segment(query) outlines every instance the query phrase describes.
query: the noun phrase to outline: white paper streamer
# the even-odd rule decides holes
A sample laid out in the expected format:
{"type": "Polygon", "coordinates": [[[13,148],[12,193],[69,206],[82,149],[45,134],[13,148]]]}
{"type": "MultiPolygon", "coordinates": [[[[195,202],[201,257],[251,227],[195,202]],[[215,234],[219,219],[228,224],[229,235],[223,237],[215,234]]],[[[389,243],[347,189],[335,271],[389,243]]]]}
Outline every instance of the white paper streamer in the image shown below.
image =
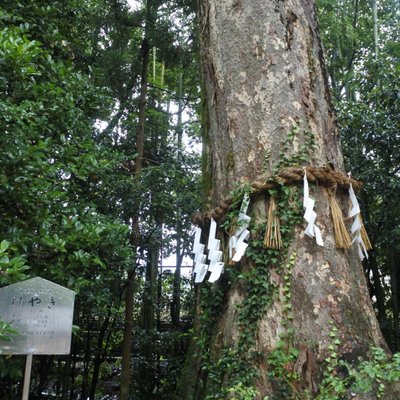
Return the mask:
{"type": "Polygon", "coordinates": [[[322,235],[320,229],[316,226],[315,222],[317,215],[315,211],[313,210],[315,203],[313,199],[309,197],[309,187],[306,172],[306,170],[304,176],[303,182],[304,180],[304,189],[303,206],[305,209],[304,218],[307,222],[307,226],[304,232],[307,236],[311,237],[316,239],[316,243],[320,246],[324,246],[322,235]]]}
{"type": "Polygon", "coordinates": [[[307,208],[308,202],[311,200],[309,196],[309,186],[306,174],[306,170],[305,173],[303,180],[304,185],[303,189],[304,193],[303,200],[303,207],[306,208],[307,208]]]}
{"type": "Polygon", "coordinates": [[[206,263],[207,257],[207,255],[202,253],[199,253],[195,258],[195,260],[194,260],[196,264],[202,264],[206,263]]]}
{"type": "Polygon", "coordinates": [[[240,213],[238,217],[238,221],[237,223],[238,227],[236,233],[235,231],[235,236],[239,237],[243,230],[247,229],[251,218],[247,215],[242,213],[240,213]]]}
{"type": "Polygon", "coordinates": [[[215,220],[212,218],[211,217],[210,229],[208,239],[208,243],[207,245],[208,249],[216,247],[213,244],[213,242],[217,239],[215,238],[217,225],[215,220]]]}
{"type": "Polygon", "coordinates": [[[214,266],[211,274],[208,280],[208,281],[212,283],[218,280],[222,272],[224,267],[224,263],[222,261],[218,261],[214,266]]]}
{"type": "Polygon", "coordinates": [[[204,252],[206,246],[200,242],[202,230],[198,227],[196,227],[195,235],[194,240],[193,246],[194,260],[194,268],[193,272],[195,275],[195,283],[199,283],[203,281],[208,269],[208,265],[206,264],[207,256],[204,252]]]}
{"type": "Polygon", "coordinates": [[[349,215],[347,215],[351,218],[360,213],[360,209],[358,201],[355,195],[353,188],[351,183],[349,189],[349,194],[350,200],[352,204],[352,208],[349,211],[349,215]]]}
{"type": "Polygon", "coordinates": [[[250,199],[248,194],[247,191],[244,195],[240,209],[240,214],[244,214],[243,215],[247,214],[248,206],[249,208],[250,199]]]}
{"type": "Polygon", "coordinates": [[[229,257],[235,262],[241,261],[240,260],[246,251],[248,244],[243,242],[249,238],[250,232],[247,228],[248,228],[249,224],[251,218],[246,214],[248,209],[249,203],[250,202],[249,195],[245,193],[240,209],[239,215],[237,223],[238,227],[234,235],[230,237],[228,245],[229,249],[229,257]]]}
{"type": "Polygon", "coordinates": [[[223,256],[223,255],[222,251],[213,251],[210,258],[210,262],[209,271],[212,271],[215,264],[221,261],[223,256]]]}
{"type": "Polygon", "coordinates": [[[208,252],[209,250],[208,258],[210,262],[208,269],[211,273],[209,278],[209,282],[214,282],[218,279],[222,272],[224,264],[222,261],[223,253],[220,249],[220,240],[215,238],[216,233],[217,225],[214,219],[211,219],[209,236],[208,241],[208,252]]]}
{"type": "Polygon", "coordinates": [[[209,245],[208,247],[209,253],[209,257],[207,258],[211,259],[211,253],[215,251],[218,251],[220,247],[220,240],[215,238],[213,240],[209,241],[209,245]]]}
{"type": "Polygon", "coordinates": [[[198,252],[198,248],[200,244],[201,233],[202,231],[200,227],[196,227],[195,230],[195,235],[194,239],[193,248],[192,252],[195,254],[198,252]]]}
{"type": "Polygon", "coordinates": [[[241,261],[240,260],[244,254],[248,246],[248,244],[242,241],[243,242],[238,242],[237,246],[236,247],[236,251],[234,257],[231,259],[235,262],[241,261]]]}
{"type": "Polygon", "coordinates": [[[358,254],[361,261],[363,261],[366,257],[368,260],[368,255],[365,244],[362,239],[361,230],[362,226],[361,221],[360,211],[360,207],[353,188],[351,182],[350,184],[349,191],[349,195],[351,203],[351,207],[349,211],[349,217],[354,217],[353,223],[351,227],[351,233],[355,236],[353,236],[352,244],[356,242],[358,254]]]}
{"type": "Polygon", "coordinates": [[[198,273],[196,273],[195,279],[195,283],[201,283],[204,279],[206,275],[208,269],[208,265],[206,264],[200,264],[198,268],[198,273]]]}
{"type": "MultiPolygon", "coordinates": [[[[223,253],[220,249],[220,240],[216,238],[217,225],[214,219],[211,218],[209,235],[207,243],[208,255],[204,254],[205,249],[205,245],[200,243],[201,233],[201,229],[196,227],[193,249],[195,264],[194,270],[195,278],[195,283],[201,283],[209,270],[211,274],[208,280],[212,283],[218,280],[224,268],[223,257],[223,253]],[[210,262],[209,265],[206,264],[207,258],[210,262]]],[[[248,239],[251,232],[247,229],[251,218],[246,214],[249,206],[250,199],[247,193],[244,196],[240,209],[238,220],[238,227],[234,236],[231,237],[228,244],[229,250],[229,256],[235,262],[239,261],[245,252],[248,244],[243,241],[248,239]],[[234,249],[236,254],[233,255],[234,249]]]]}

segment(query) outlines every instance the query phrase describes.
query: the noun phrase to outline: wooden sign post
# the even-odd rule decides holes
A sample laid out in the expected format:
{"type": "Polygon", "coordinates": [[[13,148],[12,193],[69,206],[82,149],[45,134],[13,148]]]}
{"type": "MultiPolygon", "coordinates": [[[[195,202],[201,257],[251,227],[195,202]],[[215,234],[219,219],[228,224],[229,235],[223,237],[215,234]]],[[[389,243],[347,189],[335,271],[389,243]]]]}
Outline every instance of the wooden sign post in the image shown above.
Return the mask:
{"type": "Polygon", "coordinates": [[[47,280],[37,277],[15,284],[0,288],[0,318],[4,321],[9,323],[18,333],[12,336],[10,341],[0,341],[0,354],[27,355],[25,370],[23,394],[22,400],[28,400],[33,354],[40,355],[58,355],[70,353],[74,300],[74,292],[47,280]]]}

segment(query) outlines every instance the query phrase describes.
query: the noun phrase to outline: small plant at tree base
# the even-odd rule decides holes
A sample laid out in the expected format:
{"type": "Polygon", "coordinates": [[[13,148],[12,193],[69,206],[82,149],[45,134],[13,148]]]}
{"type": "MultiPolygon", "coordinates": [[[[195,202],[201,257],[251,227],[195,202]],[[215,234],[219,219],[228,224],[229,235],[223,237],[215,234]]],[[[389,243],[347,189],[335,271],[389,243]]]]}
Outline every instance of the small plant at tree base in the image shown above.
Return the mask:
{"type": "Polygon", "coordinates": [[[369,394],[374,395],[378,399],[383,399],[386,384],[400,381],[400,353],[396,353],[391,360],[382,348],[374,347],[370,348],[371,360],[365,360],[359,358],[358,363],[350,363],[339,358],[339,353],[341,342],[337,335],[338,331],[337,327],[333,325],[330,335],[332,341],[328,348],[330,352],[325,359],[326,368],[323,374],[323,379],[319,387],[319,392],[314,400],[341,400],[345,398],[349,395],[354,396],[358,394],[369,394]]]}
{"type": "Polygon", "coordinates": [[[242,400],[253,400],[258,396],[260,395],[259,391],[254,387],[247,387],[243,385],[244,384],[240,382],[233,387],[232,387],[227,390],[228,394],[227,398],[229,399],[242,400]]]}

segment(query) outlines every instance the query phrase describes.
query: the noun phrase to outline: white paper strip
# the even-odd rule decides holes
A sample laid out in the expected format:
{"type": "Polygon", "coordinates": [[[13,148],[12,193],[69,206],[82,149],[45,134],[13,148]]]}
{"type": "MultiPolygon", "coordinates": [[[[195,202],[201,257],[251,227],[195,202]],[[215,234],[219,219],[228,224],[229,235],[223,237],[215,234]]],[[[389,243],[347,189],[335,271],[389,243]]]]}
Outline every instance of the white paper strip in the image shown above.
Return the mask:
{"type": "Polygon", "coordinates": [[[248,239],[250,235],[250,231],[248,229],[244,229],[241,233],[238,239],[236,240],[239,242],[243,242],[243,241],[248,239]]]}
{"type": "Polygon", "coordinates": [[[208,265],[206,264],[200,264],[199,267],[199,271],[200,272],[196,273],[195,279],[195,283],[201,283],[204,279],[206,275],[208,269],[208,265]]]}
{"type": "Polygon", "coordinates": [[[197,248],[200,244],[200,240],[202,231],[200,227],[196,227],[195,230],[195,234],[193,246],[193,253],[196,253],[197,248]]]}
{"type": "Polygon", "coordinates": [[[309,187],[307,178],[306,171],[304,171],[303,185],[304,189],[303,206],[305,208],[307,208],[307,203],[309,200],[310,199],[309,194],[309,187]]]}
{"type": "Polygon", "coordinates": [[[204,255],[205,245],[201,243],[200,244],[202,229],[196,226],[193,246],[194,260],[194,267],[193,272],[195,275],[195,282],[198,283],[202,281],[207,271],[208,266],[205,264],[207,259],[207,255],[205,253],[204,255]]]}
{"type": "Polygon", "coordinates": [[[246,193],[242,201],[238,218],[237,224],[237,228],[235,233],[229,240],[229,257],[232,261],[236,262],[240,261],[241,257],[243,256],[248,245],[244,241],[248,239],[250,235],[250,231],[247,229],[249,225],[251,218],[246,214],[249,206],[250,199],[248,194],[246,193]]]}
{"type": "Polygon", "coordinates": [[[250,223],[251,218],[245,214],[239,214],[237,225],[237,229],[234,236],[239,237],[243,231],[244,230],[249,226],[249,221],[250,223]]]}
{"type": "Polygon", "coordinates": [[[223,252],[221,251],[213,251],[211,254],[210,260],[210,264],[212,263],[216,263],[222,260],[223,254],[223,252]]]}
{"type": "Polygon", "coordinates": [[[244,242],[239,242],[241,243],[238,243],[235,250],[236,250],[234,257],[231,259],[235,262],[241,261],[240,260],[244,254],[248,246],[248,244],[244,242]]]}
{"type": "Polygon", "coordinates": [[[305,170],[303,181],[304,185],[303,192],[304,190],[303,205],[305,209],[304,218],[307,222],[307,226],[304,232],[304,234],[312,238],[316,238],[316,243],[320,246],[324,246],[322,235],[320,230],[315,223],[317,216],[316,212],[313,209],[315,205],[315,200],[309,197],[309,187],[306,172],[305,170]]]}
{"type": "MultiPolygon", "coordinates": [[[[211,218],[210,231],[208,241],[208,252],[209,250],[208,258],[210,262],[208,270],[213,274],[215,268],[219,269],[217,264],[221,261],[223,257],[223,253],[220,249],[220,240],[215,238],[217,226],[216,222],[211,218]]],[[[214,274],[213,279],[217,276],[214,274]]],[[[219,276],[221,272],[220,270],[219,275],[219,276]]]]}
{"type": "Polygon", "coordinates": [[[308,224],[304,232],[308,237],[313,238],[315,237],[315,225],[312,223],[308,223],[308,224]]]}
{"type": "Polygon", "coordinates": [[[244,195],[240,209],[240,214],[247,214],[248,206],[249,208],[250,199],[248,193],[245,193],[244,195]]]}
{"type": "Polygon", "coordinates": [[[315,221],[317,216],[316,212],[311,208],[307,208],[304,215],[304,219],[309,222],[309,223],[314,224],[315,221]]]}
{"type": "Polygon", "coordinates": [[[362,226],[361,227],[361,222],[357,214],[356,218],[355,218],[353,223],[351,227],[351,233],[354,234],[356,232],[360,231],[362,226]]]}
{"type": "Polygon", "coordinates": [[[222,272],[224,267],[224,263],[222,262],[217,262],[214,266],[214,267],[208,281],[212,283],[218,280],[222,272]]]}
{"type": "Polygon", "coordinates": [[[200,243],[194,246],[193,251],[195,255],[195,258],[198,254],[203,253],[204,253],[205,247],[205,245],[200,243]]]}
{"type": "MultiPolygon", "coordinates": [[[[358,254],[361,261],[363,261],[366,257],[368,260],[368,255],[365,244],[362,239],[361,231],[362,227],[360,209],[360,207],[353,188],[351,183],[349,189],[349,194],[351,205],[349,212],[349,217],[354,217],[353,223],[351,227],[351,232],[354,236],[353,235],[352,243],[356,243],[357,247],[358,254]]],[[[348,175],[351,176],[351,174],[348,175]]]]}
{"type": "Polygon", "coordinates": [[[206,263],[207,257],[207,255],[202,253],[199,253],[196,257],[194,261],[195,261],[196,264],[201,264],[206,263]]]}
{"type": "Polygon", "coordinates": [[[320,229],[315,225],[314,224],[315,235],[317,244],[320,246],[324,246],[324,245],[320,229]]]}
{"type": "Polygon", "coordinates": [[[194,269],[193,270],[193,274],[197,276],[197,274],[201,273],[200,272],[202,263],[195,263],[194,269]]]}
{"type": "Polygon", "coordinates": [[[212,243],[212,242],[216,240],[215,238],[216,234],[216,230],[217,226],[216,221],[212,218],[211,218],[209,235],[208,239],[208,243],[207,245],[208,249],[213,248],[212,243]]]}
{"type": "Polygon", "coordinates": [[[220,247],[220,240],[215,238],[213,240],[209,241],[209,248],[208,246],[209,254],[209,260],[211,256],[211,252],[218,251],[220,247]]]}
{"type": "Polygon", "coordinates": [[[349,194],[350,200],[352,204],[352,208],[349,211],[349,217],[351,218],[360,213],[360,209],[358,201],[355,195],[354,189],[353,188],[351,183],[349,189],[349,194]]]}

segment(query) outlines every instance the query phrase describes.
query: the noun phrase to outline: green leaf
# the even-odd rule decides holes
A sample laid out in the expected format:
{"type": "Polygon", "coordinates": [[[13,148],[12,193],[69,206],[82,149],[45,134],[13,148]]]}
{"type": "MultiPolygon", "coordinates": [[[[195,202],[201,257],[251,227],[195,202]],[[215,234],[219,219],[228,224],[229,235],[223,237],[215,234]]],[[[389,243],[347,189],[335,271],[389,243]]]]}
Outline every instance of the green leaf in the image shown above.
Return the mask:
{"type": "Polygon", "coordinates": [[[3,240],[0,244],[0,249],[3,253],[4,252],[9,249],[10,244],[7,240],[3,240]]]}

